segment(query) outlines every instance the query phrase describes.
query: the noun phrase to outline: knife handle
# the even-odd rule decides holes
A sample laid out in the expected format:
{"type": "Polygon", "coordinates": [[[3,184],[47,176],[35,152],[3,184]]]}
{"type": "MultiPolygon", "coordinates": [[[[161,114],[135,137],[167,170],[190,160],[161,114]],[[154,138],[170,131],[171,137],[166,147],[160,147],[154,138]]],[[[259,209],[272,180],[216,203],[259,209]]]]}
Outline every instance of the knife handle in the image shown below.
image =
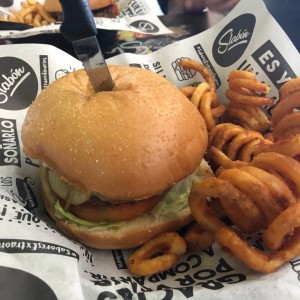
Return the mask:
{"type": "Polygon", "coordinates": [[[59,0],[61,4],[63,12],[63,16],[62,23],[60,27],[60,31],[66,40],[70,42],[81,39],[97,35],[97,30],[93,16],[93,15],[87,0],[59,0]]]}

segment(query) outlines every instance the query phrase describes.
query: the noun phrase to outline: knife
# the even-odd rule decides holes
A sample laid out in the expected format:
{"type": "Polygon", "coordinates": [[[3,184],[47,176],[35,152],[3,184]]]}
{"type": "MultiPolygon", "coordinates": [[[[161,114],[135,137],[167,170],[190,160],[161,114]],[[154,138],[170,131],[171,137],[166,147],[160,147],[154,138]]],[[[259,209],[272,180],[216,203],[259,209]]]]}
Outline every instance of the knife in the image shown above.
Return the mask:
{"type": "Polygon", "coordinates": [[[66,40],[72,43],[73,47],[78,58],[82,63],[89,77],[91,83],[96,92],[101,91],[108,91],[113,89],[113,82],[109,71],[106,64],[96,36],[97,34],[97,30],[91,10],[87,0],[59,0],[61,4],[63,12],[63,16],[62,23],[59,30],[66,40]]]}

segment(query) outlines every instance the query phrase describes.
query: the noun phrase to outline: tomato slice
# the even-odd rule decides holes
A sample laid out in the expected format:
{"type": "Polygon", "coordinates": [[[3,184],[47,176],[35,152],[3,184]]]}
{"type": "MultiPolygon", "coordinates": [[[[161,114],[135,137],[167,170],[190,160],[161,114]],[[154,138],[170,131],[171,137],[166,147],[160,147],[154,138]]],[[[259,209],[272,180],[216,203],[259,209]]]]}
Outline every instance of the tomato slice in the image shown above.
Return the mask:
{"type": "Polygon", "coordinates": [[[115,222],[126,221],[137,217],[149,211],[157,205],[162,198],[162,194],[158,196],[154,196],[146,199],[124,204],[112,205],[113,204],[98,201],[96,202],[92,201],[88,201],[82,204],[78,205],[70,205],[69,210],[71,213],[80,218],[88,221],[97,222],[105,221],[110,222],[115,222]]]}

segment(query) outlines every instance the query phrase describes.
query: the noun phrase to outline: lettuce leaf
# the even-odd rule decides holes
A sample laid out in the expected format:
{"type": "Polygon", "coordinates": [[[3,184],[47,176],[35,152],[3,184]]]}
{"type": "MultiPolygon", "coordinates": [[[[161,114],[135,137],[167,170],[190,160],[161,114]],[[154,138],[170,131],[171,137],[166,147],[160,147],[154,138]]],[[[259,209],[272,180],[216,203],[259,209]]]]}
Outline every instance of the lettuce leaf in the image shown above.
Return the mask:
{"type": "Polygon", "coordinates": [[[111,228],[123,226],[122,225],[123,222],[112,223],[108,222],[93,222],[81,219],[70,213],[65,211],[58,201],[57,201],[55,205],[55,216],[60,219],[67,219],[79,225],[83,225],[84,226],[93,228],[94,227],[102,227],[111,228]]]}
{"type": "MultiPolygon", "coordinates": [[[[162,199],[157,206],[153,208],[150,212],[153,215],[158,215],[164,217],[166,217],[187,208],[188,206],[188,196],[190,192],[192,184],[200,178],[195,171],[194,173],[172,186],[162,199]]],[[[62,219],[66,219],[71,221],[79,225],[92,228],[96,227],[111,228],[111,229],[120,227],[126,222],[116,222],[112,223],[110,222],[93,222],[84,220],[77,217],[70,213],[65,211],[58,200],[55,205],[55,214],[57,218],[62,219]]]]}
{"type": "Polygon", "coordinates": [[[191,190],[192,184],[201,178],[194,171],[194,173],[185,178],[171,187],[162,200],[151,212],[151,213],[155,214],[159,213],[161,215],[168,215],[186,209],[188,206],[188,197],[191,190]]]}

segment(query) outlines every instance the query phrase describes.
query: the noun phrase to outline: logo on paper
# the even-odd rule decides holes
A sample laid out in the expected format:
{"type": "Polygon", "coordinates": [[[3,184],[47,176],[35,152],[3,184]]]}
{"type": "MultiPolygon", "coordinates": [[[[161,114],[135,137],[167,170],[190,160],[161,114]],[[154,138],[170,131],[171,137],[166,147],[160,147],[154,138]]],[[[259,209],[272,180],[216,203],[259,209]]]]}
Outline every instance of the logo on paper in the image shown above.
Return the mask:
{"type": "Polygon", "coordinates": [[[0,60],[1,69],[0,72],[0,108],[8,110],[19,110],[27,108],[35,98],[37,94],[38,90],[38,84],[37,77],[34,71],[29,64],[22,60],[14,57],[1,57],[0,60]]]}
{"type": "Polygon", "coordinates": [[[199,57],[199,58],[201,62],[210,72],[213,76],[215,83],[217,89],[221,84],[221,81],[214,67],[212,62],[210,61],[209,57],[200,43],[196,45],[194,45],[194,48],[199,57]]]}
{"type": "Polygon", "coordinates": [[[20,148],[17,131],[16,120],[8,119],[4,119],[0,118],[0,166],[5,166],[12,165],[20,167],[21,166],[20,157],[20,148]]]}
{"type": "Polygon", "coordinates": [[[270,40],[265,41],[255,52],[253,52],[252,56],[255,61],[261,68],[269,78],[278,90],[284,83],[297,76],[289,64],[286,60],[285,57],[270,40]]]}
{"type": "Polygon", "coordinates": [[[114,258],[115,264],[118,269],[127,269],[127,267],[123,254],[121,250],[112,250],[112,253],[114,258]]]}
{"type": "Polygon", "coordinates": [[[35,275],[23,270],[4,266],[0,266],[1,286],[1,299],[14,299],[31,300],[35,299],[52,300],[58,300],[58,298],[55,294],[51,287],[44,281],[40,278],[35,275]]]}
{"type": "Polygon", "coordinates": [[[213,45],[213,50],[212,50],[215,61],[222,67],[228,67],[234,63],[242,56],[250,42],[253,32],[255,25],[256,19],[254,15],[250,14],[243,14],[236,18],[226,25],[218,35],[213,45]]]}
{"type": "Polygon", "coordinates": [[[14,194],[12,190],[11,193],[13,197],[16,201],[21,203],[23,207],[30,211],[33,211],[33,209],[38,207],[38,202],[36,197],[32,188],[35,184],[35,181],[30,177],[25,177],[24,179],[20,178],[16,178],[16,186],[18,191],[18,195],[14,194]],[[16,196],[17,199],[15,199],[16,196]]]}
{"type": "Polygon", "coordinates": [[[154,24],[151,22],[144,20],[139,20],[131,23],[130,26],[132,26],[139,30],[144,32],[147,33],[155,33],[159,32],[159,27],[154,24]]]}
{"type": "Polygon", "coordinates": [[[182,59],[188,59],[190,58],[182,57],[181,58],[177,58],[173,63],[172,61],[172,67],[176,75],[178,80],[181,81],[187,80],[194,77],[196,73],[196,71],[192,69],[188,69],[184,68],[180,65],[179,66],[179,61],[182,59]]]}

